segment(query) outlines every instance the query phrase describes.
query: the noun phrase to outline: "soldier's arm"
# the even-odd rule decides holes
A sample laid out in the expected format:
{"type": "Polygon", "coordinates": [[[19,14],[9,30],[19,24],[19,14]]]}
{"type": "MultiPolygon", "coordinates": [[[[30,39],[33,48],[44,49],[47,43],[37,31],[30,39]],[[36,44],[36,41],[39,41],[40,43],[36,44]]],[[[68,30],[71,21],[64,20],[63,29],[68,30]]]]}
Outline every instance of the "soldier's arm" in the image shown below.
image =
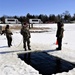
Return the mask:
{"type": "Polygon", "coordinates": [[[5,34],[5,30],[2,30],[1,35],[4,34],[5,34]]]}
{"type": "Polygon", "coordinates": [[[28,29],[29,38],[31,38],[31,35],[29,30],[28,29]]]}
{"type": "Polygon", "coordinates": [[[63,34],[64,30],[65,29],[61,28],[60,35],[60,37],[63,37],[63,34]]]}

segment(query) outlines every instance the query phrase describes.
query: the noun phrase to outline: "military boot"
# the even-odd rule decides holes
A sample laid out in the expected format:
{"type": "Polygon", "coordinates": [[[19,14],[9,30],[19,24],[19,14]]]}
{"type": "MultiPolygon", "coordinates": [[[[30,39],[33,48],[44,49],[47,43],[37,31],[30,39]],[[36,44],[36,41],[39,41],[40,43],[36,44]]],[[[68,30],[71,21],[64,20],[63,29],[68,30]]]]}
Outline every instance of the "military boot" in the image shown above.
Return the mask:
{"type": "Polygon", "coordinates": [[[25,51],[27,50],[25,46],[25,49],[24,47],[25,51]]]}
{"type": "Polygon", "coordinates": [[[29,43],[27,46],[28,46],[28,50],[31,50],[29,43]]]}
{"type": "Polygon", "coordinates": [[[30,46],[29,48],[28,46],[28,50],[31,50],[30,46]]]}

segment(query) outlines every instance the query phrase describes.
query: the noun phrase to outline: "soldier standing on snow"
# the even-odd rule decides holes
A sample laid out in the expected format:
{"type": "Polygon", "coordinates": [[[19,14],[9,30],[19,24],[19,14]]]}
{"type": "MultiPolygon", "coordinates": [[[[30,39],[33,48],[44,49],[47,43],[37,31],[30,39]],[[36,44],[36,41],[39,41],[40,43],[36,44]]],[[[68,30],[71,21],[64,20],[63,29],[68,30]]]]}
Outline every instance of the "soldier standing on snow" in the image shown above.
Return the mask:
{"type": "Polygon", "coordinates": [[[21,31],[22,32],[20,32],[23,37],[23,46],[26,52],[26,49],[27,51],[26,44],[27,44],[28,49],[31,50],[30,47],[30,37],[31,37],[29,29],[27,24],[25,22],[22,26],[21,31]]]}
{"type": "Polygon", "coordinates": [[[55,49],[57,50],[61,50],[62,45],[62,41],[64,29],[64,26],[62,22],[58,22],[57,25],[57,31],[56,35],[58,43],[58,48],[55,49]]]}
{"type": "Polygon", "coordinates": [[[6,25],[5,30],[2,31],[1,35],[4,34],[5,34],[7,39],[8,47],[12,46],[12,36],[10,35],[13,35],[9,28],[9,25],[6,25]]]}

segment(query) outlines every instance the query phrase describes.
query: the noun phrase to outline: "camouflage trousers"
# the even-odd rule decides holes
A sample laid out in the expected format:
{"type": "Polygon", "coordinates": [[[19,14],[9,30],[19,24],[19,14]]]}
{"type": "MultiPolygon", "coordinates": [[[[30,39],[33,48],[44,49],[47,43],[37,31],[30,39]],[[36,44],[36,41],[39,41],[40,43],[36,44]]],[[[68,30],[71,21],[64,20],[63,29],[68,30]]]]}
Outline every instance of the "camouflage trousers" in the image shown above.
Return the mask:
{"type": "Polygon", "coordinates": [[[9,48],[12,44],[12,37],[6,36],[8,45],[9,48]]]}
{"type": "Polygon", "coordinates": [[[30,51],[30,38],[26,39],[27,38],[23,38],[23,46],[25,49],[26,50],[27,46],[30,51]]]}

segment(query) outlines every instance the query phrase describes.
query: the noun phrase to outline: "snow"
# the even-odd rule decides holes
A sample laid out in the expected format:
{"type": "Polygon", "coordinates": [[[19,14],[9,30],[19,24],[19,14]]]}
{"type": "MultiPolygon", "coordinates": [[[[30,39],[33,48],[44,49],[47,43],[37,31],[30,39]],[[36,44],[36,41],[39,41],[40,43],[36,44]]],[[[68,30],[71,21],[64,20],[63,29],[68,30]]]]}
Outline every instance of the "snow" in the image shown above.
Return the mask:
{"type": "MultiPolygon", "coordinates": [[[[75,63],[75,24],[64,24],[64,30],[65,28],[64,35],[62,45],[62,50],[60,51],[53,51],[51,50],[53,50],[56,49],[57,45],[55,44],[56,40],[56,33],[57,25],[55,24],[35,24],[34,27],[41,27],[39,28],[44,27],[42,28],[48,27],[48,29],[46,29],[42,30],[43,31],[45,31],[45,30],[49,32],[45,32],[39,33],[41,32],[41,29],[40,31],[39,29],[40,32],[38,33],[31,33],[31,47],[32,51],[38,51],[36,50],[45,51],[50,50],[52,51],[50,52],[47,52],[47,53],[52,55],[55,56],[59,57],[73,63],[75,63]]],[[[12,46],[9,48],[7,45],[7,41],[5,35],[0,35],[0,75],[41,75],[38,73],[40,72],[34,69],[34,68],[27,64],[19,58],[18,57],[17,53],[19,52],[23,52],[24,50],[23,48],[22,37],[20,33],[19,34],[20,30],[15,30],[17,31],[13,31],[13,36],[12,34],[13,39],[12,46]]],[[[56,75],[75,75],[75,68],[74,68],[68,72],[57,73],[56,75]]],[[[34,32],[37,31],[39,31],[38,30],[34,30],[34,32]]],[[[31,31],[33,31],[32,29],[31,31]]],[[[54,73],[53,75],[55,75],[54,73]]]]}

